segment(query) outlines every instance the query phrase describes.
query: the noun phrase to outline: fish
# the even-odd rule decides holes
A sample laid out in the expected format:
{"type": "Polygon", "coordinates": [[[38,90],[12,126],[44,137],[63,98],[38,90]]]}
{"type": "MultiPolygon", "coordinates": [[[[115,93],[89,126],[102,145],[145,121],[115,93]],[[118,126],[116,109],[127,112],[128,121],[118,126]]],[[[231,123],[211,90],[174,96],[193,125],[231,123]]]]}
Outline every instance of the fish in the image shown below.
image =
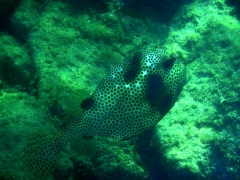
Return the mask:
{"type": "Polygon", "coordinates": [[[92,95],[83,100],[80,105],[82,109],[81,113],[68,126],[65,130],[53,135],[49,133],[45,132],[38,133],[31,135],[24,150],[24,156],[26,165],[31,173],[37,178],[42,179],[47,179],[54,170],[59,154],[66,144],[82,137],[86,139],[97,136],[113,138],[117,140],[127,139],[138,135],[157,124],[169,111],[177,100],[186,81],[187,73],[186,66],[178,60],[172,55],[167,53],[164,49],[158,47],[153,49],[140,51],[128,57],[112,68],[108,74],[101,81],[92,95]]]}

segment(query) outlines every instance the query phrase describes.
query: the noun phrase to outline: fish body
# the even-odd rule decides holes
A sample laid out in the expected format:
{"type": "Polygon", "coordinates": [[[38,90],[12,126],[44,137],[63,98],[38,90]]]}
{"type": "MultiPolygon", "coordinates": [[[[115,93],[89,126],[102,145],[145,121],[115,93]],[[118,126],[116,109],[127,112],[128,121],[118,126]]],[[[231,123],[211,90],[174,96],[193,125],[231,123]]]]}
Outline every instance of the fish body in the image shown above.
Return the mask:
{"type": "Polygon", "coordinates": [[[154,125],[170,110],[177,98],[184,83],[186,76],[186,71],[184,66],[179,62],[174,59],[167,58],[165,52],[160,49],[156,49],[153,51],[140,53],[136,53],[131,57],[121,62],[113,68],[111,70],[98,86],[91,98],[92,102],[91,107],[88,107],[83,113],[79,115],[76,121],[69,127],[76,129],[73,134],[73,136],[79,135],[94,136],[103,136],[118,139],[128,138],[132,136],[135,136],[154,125]]]}
{"type": "Polygon", "coordinates": [[[65,144],[71,140],[79,136],[100,136],[109,137],[117,139],[123,139],[138,135],[144,131],[159,122],[175,103],[182,89],[186,79],[186,67],[174,58],[170,56],[168,57],[162,49],[158,48],[150,51],[139,52],[121,62],[112,69],[100,83],[91,97],[82,102],[83,111],[68,127],[65,131],[53,136],[43,134],[34,136],[30,140],[27,148],[25,152],[28,166],[31,171],[35,174],[41,174],[41,177],[46,177],[53,168],[57,155],[65,144]],[[33,166],[31,163],[36,161],[40,162],[33,166]],[[41,165],[41,171],[39,168],[41,165]]]}

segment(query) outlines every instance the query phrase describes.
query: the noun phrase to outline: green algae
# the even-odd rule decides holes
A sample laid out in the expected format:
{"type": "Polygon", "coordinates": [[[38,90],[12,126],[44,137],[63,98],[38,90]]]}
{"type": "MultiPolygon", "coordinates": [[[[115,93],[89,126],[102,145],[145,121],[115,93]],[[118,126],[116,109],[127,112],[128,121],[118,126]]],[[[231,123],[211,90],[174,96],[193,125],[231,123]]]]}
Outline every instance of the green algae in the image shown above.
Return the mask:
{"type": "MultiPolygon", "coordinates": [[[[188,65],[192,75],[191,79],[184,89],[179,101],[172,110],[157,126],[156,136],[153,140],[152,146],[160,148],[159,156],[167,163],[165,170],[171,173],[187,169],[189,174],[194,174],[203,179],[212,175],[221,180],[222,174],[216,175],[217,168],[216,164],[218,160],[226,164],[226,170],[222,173],[231,173],[236,178],[240,168],[238,164],[239,155],[236,148],[238,146],[234,132],[239,132],[239,91],[239,61],[240,53],[235,49],[240,49],[240,28],[239,21],[233,16],[234,8],[227,6],[224,0],[204,1],[197,0],[192,3],[181,8],[172,20],[169,27],[164,27],[153,21],[149,20],[151,27],[157,28],[158,39],[151,37],[148,27],[139,19],[124,17],[119,18],[120,14],[113,10],[103,12],[94,10],[77,12],[72,10],[70,5],[62,2],[48,1],[44,2],[23,1],[11,18],[11,25],[16,28],[14,33],[22,36],[26,44],[20,44],[11,35],[1,34],[0,67],[1,71],[0,82],[1,93],[0,102],[0,111],[5,115],[1,119],[1,134],[4,138],[1,143],[5,149],[1,156],[3,160],[1,164],[2,171],[19,179],[28,177],[24,170],[17,167],[18,163],[9,169],[3,163],[13,164],[23,145],[28,134],[33,131],[47,128],[54,129],[51,124],[54,124],[58,129],[62,128],[62,121],[66,111],[66,98],[75,89],[84,88],[92,92],[111,66],[129,54],[137,51],[146,45],[153,46],[163,46],[168,53],[181,60],[188,65]],[[6,73],[13,71],[18,72],[16,77],[6,73]],[[16,148],[16,151],[8,151],[9,147],[16,148]],[[212,158],[215,153],[219,154],[219,157],[212,158]],[[27,90],[28,94],[18,92],[27,90]],[[236,166],[232,166],[231,162],[235,162],[236,166]],[[6,159],[10,154],[12,158],[6,159]],[[8,142],[9,138],[14,141],[8,142]],[[19,122],[25,124],[20,126],[19,122]],[[162,34],[167,35],[166,39],[162,34]],[[37,101],[33,97],[37,97],[37,101]]],[[[135,151],[130,142],[116,142],[99,138],[98,157],[92,160],[83,160],[67,148],[63,154],[65,158],[71,156],[75,167],[86,165],[84,173],[98,173],[98,178],[109,174],[109,178],[117,177],[118,173],[127,174],[129,178],[136,177],[145,179],[148,174],[146,170],[139,167],[132,155],[135,151]]],[[[64,161],[61,161],[59,166],[64,165],[64,161]]],[[[66,165],[71,163],[67,160],[66,165]]]]}

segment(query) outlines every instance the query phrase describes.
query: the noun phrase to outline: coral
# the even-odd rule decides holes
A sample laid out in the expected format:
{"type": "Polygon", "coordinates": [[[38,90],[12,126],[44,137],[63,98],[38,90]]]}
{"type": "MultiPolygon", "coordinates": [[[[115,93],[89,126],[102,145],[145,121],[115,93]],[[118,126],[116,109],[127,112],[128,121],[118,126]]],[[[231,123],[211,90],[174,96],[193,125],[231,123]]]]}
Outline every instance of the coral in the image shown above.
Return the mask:
{"type": "Polygon", "coordinates": [[[156,147],[160,147],[168,161],[175,166],[183,171],[187,169],[189,175],[194,174],[199,175],[204,178],[212,176],[220,179],[222,178],[233,177],[238,180],[239,165],[237,167],[234,158],[237,159],[239,151],[236,147],[237,142],[236,139],[237,135],[231,132],[237,132],[236,128],[239,121],[238,113],[239,91],[239,84],[236,77],[239,75],[239,52],[235,50],[240,48],[239,41],[240,33],[240,25],[238,20],[230,15],[232,12],[232,8],[227,6],[223,0],[207,2],[197,1],[182,9],[179,16],[174,19],[174,23],[166,41],[167,52],[172,52],[178,58],[189,65],[188,67],[193,73],[191,79],[185,87],[181,97],[172,110],[157,126],[156,134],[157,138],[153,140],[155,142],[160,141],[156,147]],[[220,132],[224,130],[224,135],[220,132]],[[222,171],[222,174],[218,172],[222,171]]]}
{"type": "Polygon", "coordinates": [[[205,144],[209,144],[209,143],[213,142],[213,141],[215,138],[215,136],[212,128],[208,128],[202,127],[204,128],[199,129],[198,133],[198,137],[201,142],[201,143],[205,144]]]}

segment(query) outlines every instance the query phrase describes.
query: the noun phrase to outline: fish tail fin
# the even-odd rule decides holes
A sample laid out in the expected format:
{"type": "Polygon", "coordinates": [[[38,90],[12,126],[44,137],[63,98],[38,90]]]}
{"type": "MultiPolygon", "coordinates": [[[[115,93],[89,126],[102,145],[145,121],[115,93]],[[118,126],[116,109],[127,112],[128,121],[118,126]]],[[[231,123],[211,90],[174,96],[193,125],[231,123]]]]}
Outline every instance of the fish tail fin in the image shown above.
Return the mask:
{"type": "Polygon", "coordinates": [[[65,143],[62,143],[62,139],[63,140],[59,134],[55,135],[55,136],[50,134],[41,132],[42,133],[37,133],[31,136],[24,150],[24,159],[26,163],[26,165],[28,169],[36,178],[43,179],[47,179],[52,173],[55,167],[60,151],[65,143]]]}

